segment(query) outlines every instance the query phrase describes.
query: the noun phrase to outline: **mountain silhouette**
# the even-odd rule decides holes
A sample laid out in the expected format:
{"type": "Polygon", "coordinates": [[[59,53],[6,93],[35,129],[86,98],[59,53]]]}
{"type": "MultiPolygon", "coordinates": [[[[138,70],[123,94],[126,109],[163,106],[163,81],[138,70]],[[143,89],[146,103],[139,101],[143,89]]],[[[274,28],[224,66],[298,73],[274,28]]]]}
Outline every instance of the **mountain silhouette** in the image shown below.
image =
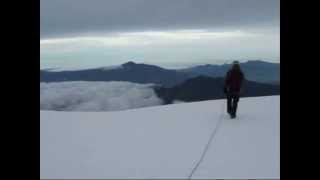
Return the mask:
{"type": "MultiPolygon", "coordinates": [[[[230,64],[218,65],[211,65],[209,64],[185,69],[177,70],[167,69],[153,65],[136,63],[132,61],[130,61],[115,68],[101,68],[67,71],[60,71],[40,70],[40,82],[50,82],[73,81],[125,81],[137,83],[150,83],[160,85],[167,87],[172,87],[192,78],[199,76],[220,77],[224,77],[231,65],[230,64]]],[[[245,63],[241,63],[241,67],[247,80],[253,81],[278,85],[280,84],[279,64],[260,61],[249,61],[245,63]]]]}
{"type": "MultiPolygon", "coordinates": [[[[224,82],[224,78],[214,78],[206,76],[200,76],[193,78],[189,79],[182,83],[173,87],[169,88],[159,86],[154,88],[155,91],[159,98],[161,98],[166,104],[170,104],[174,102],[174,100],[178,100],[188,102],[189,102],[218,99],[222,99],[226,97],[223,91],[224,82]]],[[[243,89],[240,97],[253,97],[258,96],[279,95],[280,93],[280,86],[278,85],[267,84],[250,81],[245,80],[243,85],[243,89]]]]}
{"type": "Polygon", "coordinates": [[[197,75],[191,73],[165,69],[157,66],[145,64],[138,64],[131,61],[123,64],[120,67],[112,69],[105,69],[101,68],[82,70],[53,72],[55,71],[40,71],[40,82],[50,82],[73,81],[125,81],[137,83],[150,83],[162,85],[169,87],[173,86],[184,81],[189,78],[197,75]]]}
{"type": "MultiPolygon", "coordinates": [[[[280,64],[276,63],[272,63],[258,60],[251,60],[253,61],[249,61],[242,63],[240,63],[241,68],[245,75],[248,80],[265,83],[279,84],[280,82],[280,64]]],[[[226,73],[230,68],[232,64],[215,65],[205,64],[207,65],[202,65],[184,69],[179,70],[182,72],[186,72],[193,73],[200,75],[203,75],[211,77],[224,77],[226,73]]]]}

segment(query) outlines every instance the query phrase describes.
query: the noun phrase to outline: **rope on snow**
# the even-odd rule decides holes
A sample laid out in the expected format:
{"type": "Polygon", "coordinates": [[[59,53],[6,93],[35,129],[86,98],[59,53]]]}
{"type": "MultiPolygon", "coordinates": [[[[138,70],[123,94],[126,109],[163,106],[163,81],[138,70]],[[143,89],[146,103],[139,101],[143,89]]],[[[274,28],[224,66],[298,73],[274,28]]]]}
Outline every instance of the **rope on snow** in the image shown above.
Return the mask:
{"type": "Polygon", "coordinates": [[[209,140],[206,145],[204,150],[200,158],[188,177],[188,179],[191,179],[194,173],[203,160],[207,152],[214,137],[217,132],[217,131],[220,126],[222,121],[223,113],[225,107],[225,103],[226,102],[222,103],[221,113],[218,121],[217,124],[214,129],[211,135],[209,140]]]}

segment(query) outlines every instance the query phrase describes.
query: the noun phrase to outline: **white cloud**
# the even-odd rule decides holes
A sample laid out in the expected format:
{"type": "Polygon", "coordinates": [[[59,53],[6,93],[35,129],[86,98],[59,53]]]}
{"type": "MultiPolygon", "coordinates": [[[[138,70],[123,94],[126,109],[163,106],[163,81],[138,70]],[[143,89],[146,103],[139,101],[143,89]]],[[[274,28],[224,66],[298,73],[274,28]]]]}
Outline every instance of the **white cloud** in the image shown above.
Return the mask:
{"type": "Polygon", "coordinates": [[[152,31],[132,32],[122,33],[110,34],[95,36],[85,37],[87,36],[78,37],[55,39],[50,39],[40,40],[40,44],[43,50],[58,46],[59,46],[62,51],[66,46],[77,46],[73,49],[78,49],[78,45],[93,46],[113,46],[135,46],[165,44],[174,44],[185,43],[189,41],[192,42],[198,40],[207,40],[231,38],[244,37],[251,37],[256,35],[252,33],[248,33],[241,31],[215,32],[202,29],[191,29],[189,30],[161,31],[152,31]]]}
{"type": "Polygon", "coordinates": [[[137,108],[160,105],[162,104],[162,100],[157,97],[150,84],[139,84],[127,82],[83,82],[69,82],[47,83],[40,83],[40,109],[45,110],[77,111],[113,111],[137,108]]]}
{"type": "Polygon", "coordinates": [[[120,64],[131,60],[142,63],[146,63],[158,65],[169,64],[173,62],[182,64],[199,62],[202,59],[211,59],[203,63],[213,63],[218,60],[249,59],[255,59],[274,60],[279,59],[280,47],[279,29],[257,29],[237,29],[233,31],[215,31],[212,29],[185,29],[165,31],[143,31],[115,33],[97,34],[89,34],[77,37],[40,40],[40,55],[41,59],[40,63],[42,68],[69,68],[86,67],[86,68],[120,64]]]}

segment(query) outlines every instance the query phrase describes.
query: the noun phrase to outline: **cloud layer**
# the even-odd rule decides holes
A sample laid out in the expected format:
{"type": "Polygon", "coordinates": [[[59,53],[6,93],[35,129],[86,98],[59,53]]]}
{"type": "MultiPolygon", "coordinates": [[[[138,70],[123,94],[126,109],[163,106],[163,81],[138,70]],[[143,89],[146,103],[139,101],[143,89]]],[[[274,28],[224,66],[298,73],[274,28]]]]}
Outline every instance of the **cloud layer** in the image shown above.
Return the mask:
{"type": "Polygon", "coordinates": [[[274,0],[53,0],[41,0],[40,15],[40,62],[41,68],[63,68],[67,69],[90,68],[121,64],[128,61],[153,64],[169,68],[183,67],[187,64],[211,63],[231,61],[235,59],[246,61],[250,59],[259,59],[279,62],[280,54],[280,0],[274,0]]]}
{"type": "Polygon", "coordinates": [[[183,64],[194,62],[209,63],[218,60],[241,59],[246,60],[251,59],[278,60],[280,51],[280,44],[279,31],[275,30],[270,32],[250,31],[231,31],[219,32],[200,29],[195,30],[156,31],[150,31],[123,33],[115,33],[109,36],[75,37],[40,40],[40,46],[41,68],[81,68],[89,68],[121,64],[130,60],[142,63],[154,64],[166,67],[171,68],[171,62],[183,64]]]}
{"type": "Polygon", "coordinates": [[[154,30],[193,29],[197,28],[206,29],[213,29],[216,31],[224,30],[229,31],[251,27],[263,27],[279,25],[280,0],[189,0],[93,0],[41,0],[40,22],[41,38],[67,36],[90,33],[120,32],[154,30]]]}
{"type": "Polygon", "coordinates": [[[160,105],[162,104],[162,100],[158,98],[151,87],[152,85],[139,84],[127,82],[60,82],[58,83],[40,83],[40,109],[43,110],[75,111],[114,111],[153,106],[160,105]]]}

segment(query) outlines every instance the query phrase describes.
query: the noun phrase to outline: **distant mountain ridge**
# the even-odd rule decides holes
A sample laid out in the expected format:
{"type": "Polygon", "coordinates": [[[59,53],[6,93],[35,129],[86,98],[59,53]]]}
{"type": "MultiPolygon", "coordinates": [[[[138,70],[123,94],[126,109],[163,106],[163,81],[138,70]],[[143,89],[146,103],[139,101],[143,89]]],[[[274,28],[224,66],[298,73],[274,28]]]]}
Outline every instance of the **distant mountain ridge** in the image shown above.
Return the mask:
{"type": "MultiPolygon", "coordinates": [[[[231,64],[215,65],[210,64],[177,70],[173,69],[166,69],[158,66],[146,64],[140,64],[130,61],[114,68],[107,68],[105,67],[101,68],[67,71],[60,71],[40,70],[40,82],[50,82],[73,81],[125,81],[137,83],[151,83],[165,86],[166,87],[172,87],[185,81],[188,79],[203,75],[211,77],[224,77],[231,64]]],[[[273,84],[280,84],[280,64],[261,61],[250,61],[240,64],[247,80],[273,84]]]]}
{"type": "Polygon", "coordinates": [[[185,72],[180,72],[176,70],[170,70],[159,67],[154,65],[142,64],[138,64],[131,61],[121,65],[121,67],[110,69],[100,68],[83,70],[69,71],[62,71],[58,72],[46,71],[40,70],[40,82],[50,82],[73,81],[125,81],[137,83],[149,83],[160,84],[168,87],[173,86],[184,81],[189,78],[196,76],[196,74],[185,72]]]}
{"type": "MultiPolygon", "coordinates": [[[[272,63],[259,60],[251,60],[253,61],[249,61],[242,63],[240,63],[241,68],[244,73],[247,80],[249,80],[259,82],[276,84],[280,84],[280,64],[278,63],[272,63]]],[[[224,77],[226,73],[229,69],[231,66],[231,64],[216,65],[206,64],[207,65],[202,65],[189,68],[182,69],[179,71],[184,72],[195,73],[195,74],[208,76],[211,77],[224,77]]]]}
{"type": "MultiPolygon", "coordinates": [[[[154,87],[155,91],[160,98],[167,104],[171,104],[176,100],[187,102],[192,102],[206,100],[222,99],[226,97],[223,91],[224,82],[224,78],[215,78],[204,76],[197,76],[199,77],[192,78],[182,83],[171,88],[159,87],[154,87]]],[[[251,81],[245,81],[242,88],[241,97],[269,96],[270,95],[280,95],[280,86],[278,85],[267,84],[259,83],[251,81]]]]}

